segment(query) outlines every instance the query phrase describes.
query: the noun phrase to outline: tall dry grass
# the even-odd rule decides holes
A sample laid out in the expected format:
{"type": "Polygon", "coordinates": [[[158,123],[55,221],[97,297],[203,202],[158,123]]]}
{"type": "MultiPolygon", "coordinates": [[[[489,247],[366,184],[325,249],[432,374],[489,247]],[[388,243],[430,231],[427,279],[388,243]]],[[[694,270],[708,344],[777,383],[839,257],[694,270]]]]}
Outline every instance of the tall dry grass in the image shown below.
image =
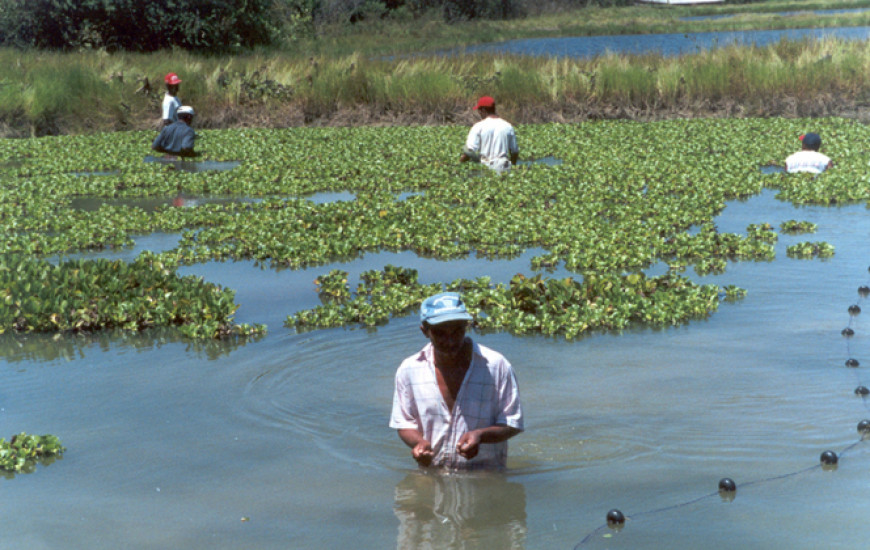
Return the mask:
{"type": "Polygon", "coordinates": [[[179,96],[198,111],[197,124],[203,127],[395,122],[436,123],[474,119],[470,108],[478,95],[494,95],[502,113],[518,123],[663,113],[691,114],[726,104],[752,115],[822,114],[818,109],[857,105],[867,101],[870,90],[870,49],[865,42],[827,39],[777,43],[766,47],[733,46],[680,57],[607,55],[589,59],[541,58],[490,55],[372,59],[359,55],[301,58],[273,52],[230,57],[204,57],[178,52],[151,54],[107,54],[103,52],[41,53],[0,50],[0,65],[8,68],[0,90],[0,128],[7,136],[155,127],[159,122],[164,73],[177,72],[183,80],[179,96]],[[811,106],[813,113],[799,112],[802,106],[811,106]]]}

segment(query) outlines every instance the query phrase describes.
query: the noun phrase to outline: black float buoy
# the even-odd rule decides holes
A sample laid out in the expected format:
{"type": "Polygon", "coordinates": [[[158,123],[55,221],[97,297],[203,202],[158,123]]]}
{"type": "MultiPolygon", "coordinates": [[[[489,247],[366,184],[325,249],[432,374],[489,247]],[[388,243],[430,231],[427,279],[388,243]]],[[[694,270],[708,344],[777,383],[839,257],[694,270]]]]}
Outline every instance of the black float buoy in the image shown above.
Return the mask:
{"type": "Polygon", "coordinates": [[[860,421],[857,426],[857,428],[858,432],[862,434],[866,434],[870,433],[870,420],[865,419],[865,420],[860,421]]]}
{"type": "Polygon", "coordinates": [[[860,286],[858,289],[858,294],[862,297],[867,297],[870,293],[870,287],[866,286],[860,286]]]}
{"type": "Polygon", "coordinates": [[[625,521],[625,516],[620,510],[616,509],[611,509],[607,514],[606,518],[608,526],[612,528],[620,527],[624,525],[625,521]]]}
{"type": "Polygon", "coordinates": [[[866,396],[870,393],[870,389],[864,386],[858,386],[854,391],[855,394],[859,396],[866,396]]]}
{"type": "Polygon", "coordinates": [[[719,482],[718,487],[720,492],[726,492],[730,493],[736,491],[736,484],[732,479],[728,478],[722,478],[719,482]]]}
{"type": "Polygon", "coordinates": [[[736,484],[732,479],[728,478],[722,478],[719,482],[718,487],[719,491],[719,495],[724,502],[729,502],[733,501],[736,495],[736,484]]]}
{"type": "Polygon", "coordinates": [[[858,360],[851,358],[847,360],[846,359],[845,366],[852,368],[856,368],[860,366],[858,360]]]}
{"type": "Polygon", "coordinates": [[[861,308],[857,305],[853,305],[849,306],[848,311],[850,315],[857,315],[861,313],[861,308]]]}
{"type": "Polygon", "coordinates": [[[829,450],[822,453],[820,457],[820,460],[823,465],[836,465],[838,461],[837,454],[829,450]]]}
{"type": "Polygon", "coordinates": [[[855,335],[854,330],[848,327],[845,327],[841,332],[842,335],[846,337],[851,337],[855,335]]]}

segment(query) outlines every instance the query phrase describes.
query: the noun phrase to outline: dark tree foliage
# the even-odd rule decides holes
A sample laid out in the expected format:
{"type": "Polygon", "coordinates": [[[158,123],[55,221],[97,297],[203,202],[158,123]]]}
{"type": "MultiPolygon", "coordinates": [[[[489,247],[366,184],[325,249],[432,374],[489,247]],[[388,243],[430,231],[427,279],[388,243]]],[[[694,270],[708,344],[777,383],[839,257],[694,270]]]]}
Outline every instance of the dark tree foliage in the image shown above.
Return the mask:
{"type": "Polygon", "coordinates": [[[178,47],[191,50],[222,52],[270,43],[275,29],[270,17],[273,0],[0,0],[0,40],[2,44],[57,49],[70,49],[84,47],[99,47],[137,51],[152,51],[163,48],[178,47]]]}

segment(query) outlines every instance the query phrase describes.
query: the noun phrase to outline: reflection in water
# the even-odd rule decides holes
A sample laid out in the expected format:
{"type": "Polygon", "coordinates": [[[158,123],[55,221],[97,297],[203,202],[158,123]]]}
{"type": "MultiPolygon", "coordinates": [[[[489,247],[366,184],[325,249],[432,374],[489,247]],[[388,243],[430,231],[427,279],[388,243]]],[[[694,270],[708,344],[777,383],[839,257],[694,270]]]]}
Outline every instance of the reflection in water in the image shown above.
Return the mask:
{"type": "Polygon", "coordinates": [[[169,155],[160,157],[156,157],[152,155],[147,155],[144,160],[147,163],[158,163],[172,166],[176,169],[181,171],[193,173],[207,171],[225,171],[230,170],[240,165],[241,161],[216,161],[208,160],[200,161],[182,160],[178,157],[169,155]]]}
{"type": "Polygon", "coordinates": [[[410,549],[516,549],[525,548],[526,532],[526,498],[524,485],[507,481],[503,474],[489,473],[465,474],[446,474],[419,470],[408,474],[395,488],[395,514],[400,521],[396,547],[401,550],[410,549]]]}
{"type": "Polygon", "coordinates": [[[769,165],[763,165],[759,167],[761,172],[764,174],[768,174],[785,173],[785,167],[771,164],[769,165]]]}
{"type": "Polygon", "coordinates": [[[72,172],[72,174],[79,177],[92,176],[102,176],[115,175],[119,174],[119,170],[113,170],[109,171],[78,171],[72,172]]]}
{"type": "Polygon", "coordinates": [[[260,340],[263,335],[246,338],[218,339],[192,339],[184,337],[179,331],[171,328],[161,327],[143,331],[103,330],[85,334],[77,334],[7,333],[0,335],[0,356],[8,363],[27,362],[49,362],[57,360],[69,361],[84,358],[88,349],[95,348],[106,353],[113,347],[130,347],[138,352],[155,350],[170,344],[184,344],[185,352],[213,360],[217,359],[248,343],[260,340]]]}
{"type": "Polygon", "coordinates": [[[517,162],[517,166],[529,166],[538,164],[548,166],[555,166],[560,165],[564,162],[562,160],[552,156],[546,156],[541,158],[526,160],[521,160],[517,162]]]}

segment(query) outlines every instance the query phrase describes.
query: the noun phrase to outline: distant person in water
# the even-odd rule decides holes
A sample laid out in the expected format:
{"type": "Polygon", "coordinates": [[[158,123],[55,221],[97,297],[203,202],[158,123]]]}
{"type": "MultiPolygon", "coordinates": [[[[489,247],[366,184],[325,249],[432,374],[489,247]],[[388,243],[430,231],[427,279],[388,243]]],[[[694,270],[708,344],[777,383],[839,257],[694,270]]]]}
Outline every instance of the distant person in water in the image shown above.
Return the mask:
{"type": "Polygon", "coordinates": [[[464,470],[505,468],[508,448],[507,440],[523,430],[523,416],[517,382],[510,363],[498,352],[473,342],[465,333],[472,318],[458,294],[447,292],[428,297],[420,306],[421,330],[430,341],[422,350],[404,360],[396,373],[392,413],[389,425],[398,431],[398,436],[411,450],[412,456],[420,466],[464,470]]]}
{"type": "Polygon", "coordinates": [[[152,144],[152,149],[157,152],[169,154],[184,157],[194,157],[199,155],[194,150],[196,135],[191,125],[194,115],[193,107],[187,106],[178,107],[177,114],[178,120],[175,122],[163,128],[152,144]]]}
{"type": "Polygon", "coordinates": [[[819,135],[815,133],[807,133],[799,137],[802,143],[802,150],[789,156],[786,160],[786,172],[791,173],[803,172],[819,174],[829,168],[833,167],[833,162],[829,157],[819,152],[821,145],[821,139],[819,135]]]}
{"type": "Polygon", "coordinates": [[[162,122],[164,127],[169,125],[177,121],[177,111],[182,105],[181,99],[177,95],[181,81],[176,73],[168,73],[164,78],[167,89],[162,104],[162,122]]]}
{"type": "Polygon", "coordinates": [[[512,164],[516,164],[519,152],[515,130],[511,124],[497,115],[495,102],[492,97],[484,96],[479,99],[474,109],[478,111],[481,120],[473,125],[468,135],[465,146],[459,160],[464,163],[470,160],[479,162],[500,173],[510,170],[512,164]]]}

